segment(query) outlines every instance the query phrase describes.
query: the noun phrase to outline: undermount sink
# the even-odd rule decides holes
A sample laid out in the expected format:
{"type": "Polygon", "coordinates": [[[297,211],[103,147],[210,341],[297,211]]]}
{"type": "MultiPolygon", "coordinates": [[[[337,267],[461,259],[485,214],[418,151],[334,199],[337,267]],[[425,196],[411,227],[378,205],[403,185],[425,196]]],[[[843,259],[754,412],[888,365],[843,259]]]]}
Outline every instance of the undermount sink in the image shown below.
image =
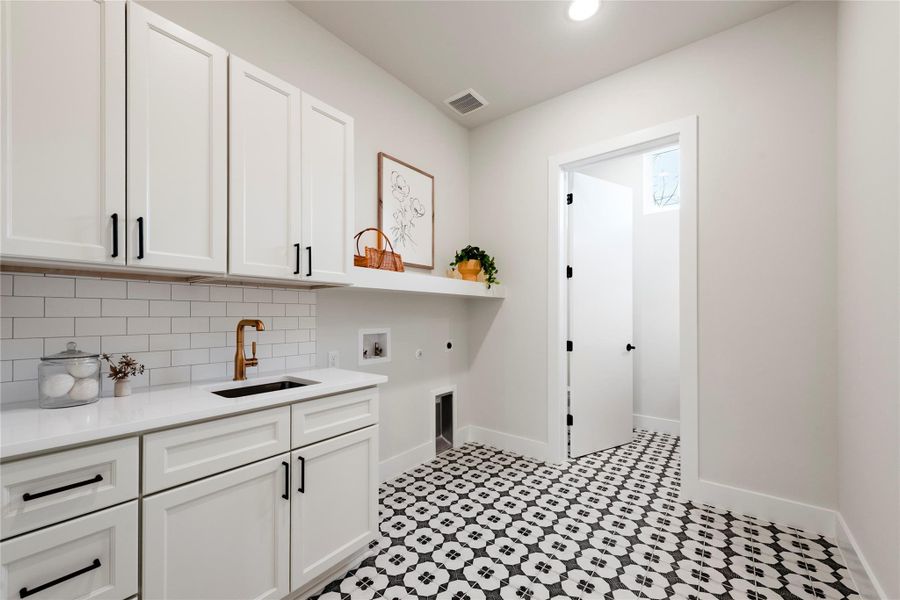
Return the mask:
{"type": "Polygon", "coordinates": [[[235,398],[253,395],[268,393],[306,386],[317,382],[308,382],[293,380],[279,380],[272,382],[264,383],[255,385],[243,386],[212,391],[213,394],[228,398],[235,398]]]}

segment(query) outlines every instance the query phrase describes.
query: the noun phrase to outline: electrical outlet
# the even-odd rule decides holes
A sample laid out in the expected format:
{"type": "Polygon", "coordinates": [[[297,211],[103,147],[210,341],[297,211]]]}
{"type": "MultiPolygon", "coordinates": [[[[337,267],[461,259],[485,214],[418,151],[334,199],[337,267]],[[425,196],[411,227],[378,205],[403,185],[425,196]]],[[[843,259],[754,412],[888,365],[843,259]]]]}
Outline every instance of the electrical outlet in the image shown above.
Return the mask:
{"type": "Polygon", "coordinates": [[[339,351],[334,350],[328,352],[328,368],[339,368],[339,361],[340,363],[339,355],[339,351]]]}

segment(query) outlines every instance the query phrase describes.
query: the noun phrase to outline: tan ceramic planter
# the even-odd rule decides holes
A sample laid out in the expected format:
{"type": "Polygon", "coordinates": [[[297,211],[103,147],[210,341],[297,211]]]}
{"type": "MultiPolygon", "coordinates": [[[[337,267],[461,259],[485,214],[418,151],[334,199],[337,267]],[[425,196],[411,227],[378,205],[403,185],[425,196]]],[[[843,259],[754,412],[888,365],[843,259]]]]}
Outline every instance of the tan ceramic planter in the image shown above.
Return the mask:
{"type": "Polygon", "coordinates": [[[481,272],[482,268],[480,260],[469,260],[458,263],[457,268],[463,280],[472,281],[477,281],[477,275],[481,272]]]}

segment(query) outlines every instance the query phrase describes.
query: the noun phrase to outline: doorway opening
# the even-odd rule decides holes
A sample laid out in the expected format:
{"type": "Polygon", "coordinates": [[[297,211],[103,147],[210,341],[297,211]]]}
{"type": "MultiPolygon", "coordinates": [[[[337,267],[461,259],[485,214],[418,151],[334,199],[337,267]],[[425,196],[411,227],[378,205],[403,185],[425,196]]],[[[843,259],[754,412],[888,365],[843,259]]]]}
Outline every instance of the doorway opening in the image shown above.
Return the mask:
{"type": "Polygon", "coordinates": [[[631,442],[634,427],[678,435],[679,410],[678,211],[680,203],[680,148],[676,138],[656,141],[565,167],[567,209],[565,214],[567,273],[567,395],[568,457],[573,458],[631,442]]]}
{"type": "MultiPolygon", "coordinates": [[[[677,147],[679,164],[677,195],[664,185],[657,201],[642,192],[649,187],[642,182],[640,195],[631,187],[631,212],[619,210],[622,215],[631,214],[632,220],[628,230],[632,236],[637,214],[643,218],[645,203],[654,203],[659,212],[677,221],[677,252],[667,258],[677,258],[677,298],[665,308],[677,311],[677,354],[677,379],[677,422],[681,445],[681,496],[693,498],[699,485],[698,456],[697,246],[697,116],[686,118],[641,130],[548,158],[548,390],[548,459],[557,463],[568,459],[569,421],[577,430],[582,406],[578,397],[578,364],[573,364],[570,390],[570,352],[575,361],[580,347],[588,352],[583,353],[584,361],[591,369],[581,371],[599,378],[603,373],[592,360],[601,356],[590,352],[591,344],[596,342],[589,331],[579,337],[579,319],[591,318],[591,308],[599,306],[598,297],[584,301],[580,311],[573,291],[572,329],[570,333],[570,281],[578,286],[579,270],[592,265],[589,253],[579,262],[579,248],[571,248],[576,264],[570,264],[569,229],[570,208],[579,206],[575,195],[572,206],[566,202],[568,193],[577,194],[575,175],[587,168],[629,155],[639,155],[642,163],[677,147]]],[[[604,428],[613,420],[631,436],[631,424],[639,420],[643,409],[624,404],[611,419],[587,417],[586,439],[590,439],[590,428],[604,428]]],[[[610,326],[631,325],[631,339],[618,340],[607,351],[612,357],[616,351],[633,362],[638,352],[648,352],[635,338],[634,319],[610,319],[610,326]]],[[[635,310],[634,276],[631,284],[620,282],[617,289],[631,292],[632,297],[615,300],[623,307],[635,310]]],[[[619,247],[624,253],[629,247],[634,261],[635,246],[620,240],[619,247]]],[[[589,246],[600,242],[584,234],[589,246]]],[[[672,156],[659,156],[659,162],[664,164],[672,156]]],[[[576,215],[570,224],[581,227],[576,215]]],[[[632,394],[634,390],[634,371],[632,367],[632,394]]],[[[595,284],[597,295],[602,290],[595,284]]],[[[604,296],[604,302],[613,300],[604,296]]]]}
{"type": "Polygon", "coordinates": [[[438,455],[454,447],[454,391],[448,391],[435,396],[435,453],[438,455]]]}

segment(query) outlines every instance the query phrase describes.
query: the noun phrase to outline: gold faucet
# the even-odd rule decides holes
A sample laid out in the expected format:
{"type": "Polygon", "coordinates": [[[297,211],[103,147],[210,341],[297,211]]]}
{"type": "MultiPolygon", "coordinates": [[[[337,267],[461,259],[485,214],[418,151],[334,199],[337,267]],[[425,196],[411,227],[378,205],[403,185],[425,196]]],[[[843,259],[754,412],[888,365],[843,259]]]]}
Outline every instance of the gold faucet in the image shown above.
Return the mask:
{"type": "Polygon", "coordinates": [[[252,350],[252,358],[246,358],[244,351],[244,328],[253,326],[258,331],[264,331],[265,327],[263,321],[256,319],[244,319],[239,321],[236,331],[236,350],[234,362],[234,381],[241,381],[246,380],[246,366],[258,366],[258,360],[256,357],[256,341],[252,342],[251,346],[252,350]]]}

